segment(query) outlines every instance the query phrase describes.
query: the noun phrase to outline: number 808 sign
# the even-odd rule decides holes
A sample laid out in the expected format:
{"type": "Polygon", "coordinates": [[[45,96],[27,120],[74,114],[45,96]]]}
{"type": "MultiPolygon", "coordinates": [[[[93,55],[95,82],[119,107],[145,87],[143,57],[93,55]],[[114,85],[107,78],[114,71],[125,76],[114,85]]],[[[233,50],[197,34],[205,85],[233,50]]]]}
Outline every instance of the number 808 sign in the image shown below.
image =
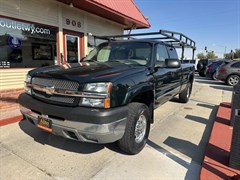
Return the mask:
{"type": "Polygon", "coordinates": [[[70,25],[76,27],[81,28],[81,22],[74,20],[72,20],[68,18],[66,18],[66,25],[70,25]]]}

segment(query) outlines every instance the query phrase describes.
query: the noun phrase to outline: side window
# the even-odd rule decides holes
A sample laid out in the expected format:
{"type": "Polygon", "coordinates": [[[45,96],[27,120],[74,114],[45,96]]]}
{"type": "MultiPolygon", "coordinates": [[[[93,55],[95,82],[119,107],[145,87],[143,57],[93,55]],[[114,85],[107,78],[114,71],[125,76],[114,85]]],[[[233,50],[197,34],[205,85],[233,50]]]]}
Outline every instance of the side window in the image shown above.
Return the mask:
{"type": "Polygon", "coordinates": [[[240,68],[240,62],[237,62],[233,64],[232,63],[231,67],[238,68],[240,68]]]}
{"type": "Polygon", "coordinates": [[[168,53],[166,47],[166,46],[159,44],[157,45],[156,56],[156,61],[165,61],[165,59],[169,58],[168,53]]]}
{"type": "MultiPolygon", "coordinates": [[[[167,47],[169,55],[171,59],[178,59],[178,55],[175,48],[171,47],[167,47]]],[[[192,62],[191,61],[191,63],[192,63],[192,62]]]]}

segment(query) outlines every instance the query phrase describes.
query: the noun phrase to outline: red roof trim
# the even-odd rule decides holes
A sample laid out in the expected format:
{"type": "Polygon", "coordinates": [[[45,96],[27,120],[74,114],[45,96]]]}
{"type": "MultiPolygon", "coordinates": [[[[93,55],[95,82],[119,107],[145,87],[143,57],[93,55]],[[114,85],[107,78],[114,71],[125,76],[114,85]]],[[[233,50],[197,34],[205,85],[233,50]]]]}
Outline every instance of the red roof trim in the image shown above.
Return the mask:
{"type": "Polygon", "coordinates": [[[85,0],[88,2],[96,5],[106,10],[114,13],[119,15],[123,17],[126,17],[132,21],[142,25],[143,26],[149,28],[150,26],[149,22],[147,21],[142,13],[133,1],[134,0],[130,0],[142,16],[144,18],[145,22],[140,21],[133,18],[127,15],[113,9],[111,9],[107,6],[94,0],[85,0]]]}
{"type": "Polygon", "coordinates": [[[146,20],[144,16],[133,1],[134,0],[120,0],[122,1],[116,0],[56,0],[58,1],[68,5],[72,3],[74,7],[85,11],[110,20],[116,22],[125,26],[124,29],[132,29],[133,25],[137,25],[136,26],[137,29],[144,28],[149,28],[150,26],[149,22],[146,20]]]}
{"type": "Polygon", "coordinates": [[[132,0],[131,0],[134,5],[138,11],[139,11],[142,16],[146,21],[148,25],[148,28],[151,27],[150,23],[148,21],[140,10],[137,6],[135,2],[132,0]]]}

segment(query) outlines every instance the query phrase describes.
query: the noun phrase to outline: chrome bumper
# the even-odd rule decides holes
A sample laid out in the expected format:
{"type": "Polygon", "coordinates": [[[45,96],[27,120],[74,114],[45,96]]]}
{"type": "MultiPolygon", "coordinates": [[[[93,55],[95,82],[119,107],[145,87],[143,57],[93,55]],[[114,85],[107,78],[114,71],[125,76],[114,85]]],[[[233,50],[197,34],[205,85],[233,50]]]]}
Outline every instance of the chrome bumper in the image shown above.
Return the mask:
{"type": "MultiPolygon", "coordinates": [[[[106,124],[98,124],[86,123],[68,120],[56,119],[47,117],[48,119],[52,121],[52,133],[56,135],[62,136],[69,139],[76,140],[84,142],[99,143],[109,143],[114,142],[122,138],[123,135],[125,131],[125,129],[127,118],[125,118],[106,124]]],[[[20,106],[20,110],[27,120],[29,120],[32,124],[37,125],[38,121],[38,116],[40,116],[41,115],[21,105],[20,106]]]]}

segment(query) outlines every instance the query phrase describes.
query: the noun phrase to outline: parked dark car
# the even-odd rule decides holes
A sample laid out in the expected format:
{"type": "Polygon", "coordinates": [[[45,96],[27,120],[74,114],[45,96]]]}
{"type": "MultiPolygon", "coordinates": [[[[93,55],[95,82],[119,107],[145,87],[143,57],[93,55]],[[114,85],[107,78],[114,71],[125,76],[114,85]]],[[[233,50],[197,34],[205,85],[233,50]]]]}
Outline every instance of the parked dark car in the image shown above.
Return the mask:
{"type": "Polygon", "coordinates": [[[231,86],[232,86],[236,85],[239,81],[240,75],[240,61],[233,61],[229,63],[221,66],[217,71],[216,76],[217,79],[223,81],[227,84],[231,86]]]}
{"type": "Polygon", "coordinates": [[[216,72],[219,67],[223,65],[227,64],[232,61],[227,59],[223,59],[221,60],[220,60],[213,62],[207,66],[206,75],[206,77],[210,78],[214,80],[217,80],[216,76],[216,72]]]}
{"type": "Polygon", "coordinates": [[[206,72],[207,68],[208,65],[215,61],[216,60],[208,59],[202,59],[198,62],[197,66],[197,70],[199,74],[199,76],[204,77],[206,76],[206,72]]]}
{"type": "Polygon", "coordinates": [[[199,59],[195,59],[193,60],[184,60],[183,59],[182,64],[193,64],[195,67],[195,71],[197,71],[197,65],[199,61],[199,59]]]}

